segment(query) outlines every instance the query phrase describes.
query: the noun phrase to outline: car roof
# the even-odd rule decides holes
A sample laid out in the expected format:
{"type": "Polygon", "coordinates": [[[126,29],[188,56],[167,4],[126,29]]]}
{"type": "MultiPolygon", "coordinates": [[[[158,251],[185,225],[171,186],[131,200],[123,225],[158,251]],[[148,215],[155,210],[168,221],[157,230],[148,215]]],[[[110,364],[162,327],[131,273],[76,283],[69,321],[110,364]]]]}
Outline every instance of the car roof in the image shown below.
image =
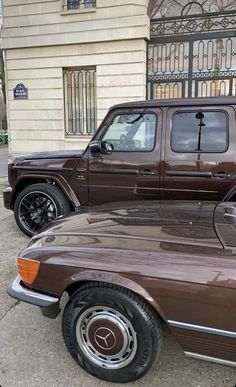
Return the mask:
{"type": "Polygon", "coordinates": [[[128,109],[131,108],[144,108],[167,107],[172,107],[179,106],[177,107],[188,106],[205,106],[236,105],[236,97],[208,97],[206,98],[188,98],[174,99],[170,99],[156,100],[158,99],[129,102],[125,103],[117,104],[111,107],[110,110],[124,108],[128,109]]]}

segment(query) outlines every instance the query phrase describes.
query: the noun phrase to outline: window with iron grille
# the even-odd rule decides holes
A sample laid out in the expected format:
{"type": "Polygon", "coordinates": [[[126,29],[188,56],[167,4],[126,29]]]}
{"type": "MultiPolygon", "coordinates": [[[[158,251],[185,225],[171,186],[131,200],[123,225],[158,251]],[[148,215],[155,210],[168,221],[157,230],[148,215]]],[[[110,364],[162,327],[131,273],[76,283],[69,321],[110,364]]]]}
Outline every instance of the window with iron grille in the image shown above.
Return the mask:
{"type": "Polygon", "coordinates": [[[64,92],[65,114],[65,134],[69,136],[78,135],[92,135],[96,129],[96,68],[74,68],[72,69],[64,69],[64,92]]]}
{"type": "Polygon", "coordinates": [[[81,9],[93,8],[96,7],[96,0],[64,0],[63,5],[64,10],[68,10],[81,9]]]}

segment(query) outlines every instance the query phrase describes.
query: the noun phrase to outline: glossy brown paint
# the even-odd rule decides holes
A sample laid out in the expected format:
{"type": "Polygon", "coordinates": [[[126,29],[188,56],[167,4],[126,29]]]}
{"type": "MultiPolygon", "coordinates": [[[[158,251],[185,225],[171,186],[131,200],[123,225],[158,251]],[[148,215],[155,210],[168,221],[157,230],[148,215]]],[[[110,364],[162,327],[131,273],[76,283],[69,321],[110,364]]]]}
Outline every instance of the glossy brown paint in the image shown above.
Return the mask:
{"type": "Polygon", "coordinates": [[[214,335],[214,339],[210,334],[196,332],[192,332],[188,330],[172,328],[172,333],[176,336],[182,347],[184,351],[189,352],[202,354],[202,355],[235,362],[236,358],[235,339],[214,335]]]}
{"type": "MultiPolygon", "coordinates": [[[[176,199],[183,199],[183,195],[186,200],[196,199],[194,200],[212,200],[221,201],[235,184],[236,175],[235,162],[236,137],[235,114],[235,108],[230,106],[225,106],[223,111],[227,113],[229,123],[228,130],[228,135],[229,141],[227,150],[222,153],[209,153],[205,152],[187,153],[182,153],[174,152],[171,148],[171,126],[172,118],[176,111],[176,108],[169,108],[167,111],[167,119],[165,145],[164,170],[164,195],[165,199],[173,199],[174,194],[176,199]]],[[[180,107],[177,112],[190,112],[194,111],[193,107],[180,107]]],[[[209,107],[202,104],[197,107],[202,112],[209,111],[209,107]]],[[[221,107],[217,106],[212,106],[210,111],[221,111],[221,107]]]]}
{"type": "MultiPolygon", "coordinates": [[[[99,204],[112,201],[148,199],[151,200],[160,199],[160,183],[161,170],[160,166],[161,148],[161,141],[162,113],[161,109],[154,108],[148,109],[132,109],[132,114],[153,113],[156,118],[156,136],[155,147],[150,151],[141,152],[131,151],[113,151],[102,153],[94,154],[88,151],[88,171],[89,201],[92,204],[99,204]]],[[[116,109],[110,113],[109,118],[96,134],[94,139],[101,140],[110,124],[112,123],[116,115],[130,113],[130,109],[116,109]]]]}
{"type": "Polygon", "coordinates": [[[236,170],[235,156],[236,144],[235,110],[236,102],[235,98],[229,97],[219,98],[181,99],[157,101],[153,100],[129,103],[113,106],[108,113],[99,127],[92,140],[101,139],[116,114],[120,113],[151,112],[157,114],[157,129],[155,150],[148,152],[107,152],[92,154],[88,146],[84,152],[77,151],[59,152],[44,152],[31,154],[16,159],[9,169],[9,180],[12,190],[4,193],[4,200],[6,208],[13,208],[16,197],[23,188],[39,181],[50,182],[58,185],[70,202],[73,209],[81,205],[108,203],[119,200],[151,200],[156,199],[177,200],[209,200],[220,201],[227,197],[229,201],[236,193],[236,186],[235,182],[236,170]],[[203,111],[208,109],[226,111],[228,115],[229,147],[224,153],[199,153],[180,154],[172,151],[170,146],[171,126],[171,118],[175,112],[183,111],[203,111]],[[220,176],[221,171],[225,173],[225,177],[220,176]],[[153,172],[147,176],[146,171],[153,172]]]}
{"type": "Polygon", "coordinates": [[[4,203],[7,208],[12,207],[19,192],[26,186],[42,181],[50,181],[55,183],[59,186],[73,206],[76,207],[80,204],[74,191],[68,183],[74,169],[78,163],[79,151],[76,159],[73,152],[72,158],[68,158],[69,154],[62,156],[62,152],[58,152],[58,157],[56,152],[46,152],[43,157],[41,153],[29,155],[21,158],[17,158],[14,163],[9,167],[9,181],[13,189],[11,195],[4,192],[4,203]]]}
{"type": "MultiPolygon", "coordinates": [[[[188,202],[188,209],[183,220],[178,219],[181,212],[181,205],[174,203],[168,213],[162,203],[149,202],[149,205],[140,204],[136,207],[132,204],[122,207],[96,209],[76,215],[58,221],[40,236],[34,238],[27,248],[21,253],[21,257],[39,260],[41,264],[38,276],[32,287],[36,291],[59,297],[72,285],[79,285],[85,282],[101,282],[112,283],[130,289],[146,300],[157,312],[168,325],[170,320],[227,331],[235,332],[236,306],[236,253],[235,247],[224,249],[214,230],[212,220],[215,204],[209,203],[197,211],[194,203],[188,202]],[[205,216],[201,222],[200,212],[203,208],[205,216]]],[[[192,330],[186,330],[170,327],[185,351],[194,352],[227,360],[236,361],[236,347],[235,338],[224,338],[192,330]]],[[[228,203],[220,205],[215,214],[216,224],[227,224],[223,208],[227,209],[228,203]]],[[[221,228],[221,238],[226,237],[221,228]]]]}

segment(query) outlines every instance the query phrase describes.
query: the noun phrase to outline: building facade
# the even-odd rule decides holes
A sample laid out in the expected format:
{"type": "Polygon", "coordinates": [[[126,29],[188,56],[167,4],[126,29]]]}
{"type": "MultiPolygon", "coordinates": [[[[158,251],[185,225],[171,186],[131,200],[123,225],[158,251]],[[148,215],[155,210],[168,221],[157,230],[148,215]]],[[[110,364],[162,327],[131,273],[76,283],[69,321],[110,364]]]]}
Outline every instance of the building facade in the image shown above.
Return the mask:
{"type": "Polygon", "coordinates": [[[65,2],[60,0],[22,0],[20,6],[18,0],[3,0],[3,27],[2,34],[6,73],[9,149],[10,157],[21,153],[44,150],[75,149],[84,148],[98,124],[104,116],[110,105],[130,100],[146,99],[146,44],[150,31],[149,0],[116,0],[114,3],[108,0],[73,0],[65,2]]]}
{"type": "Polygon", "coordinates": [[[68,149],[83,149],[86,145],[110,106],[117,103],[154,98],[165,98],[228,95],[236,95],[236,41],[234,36],[236,25],[236,8],[233,0],[117,0],[113,2],[109,0],[20,0],[3,0],[3,17],[2,44],[5,60],[7,109],[10,158],[26,152],[68,149]]]}

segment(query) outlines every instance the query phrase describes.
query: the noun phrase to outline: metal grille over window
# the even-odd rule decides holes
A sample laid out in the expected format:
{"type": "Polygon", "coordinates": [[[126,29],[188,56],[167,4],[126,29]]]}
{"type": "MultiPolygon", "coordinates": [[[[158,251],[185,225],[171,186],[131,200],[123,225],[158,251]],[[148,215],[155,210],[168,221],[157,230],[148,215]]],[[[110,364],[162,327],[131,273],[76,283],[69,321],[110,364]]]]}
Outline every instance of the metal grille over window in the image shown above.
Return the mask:
{"type": "Polygon", "coordinates": [[[66,135],[92,135],[96,129],[96,69],[92,68],[86,69],[64,69],[64,87],[65,109],[65,131],[66,135]]]}
{"type": "Polygon", "coordinates": [[[83,9],[92,8],[96,7],[96,0],[65,0],[63,7],[65,11],[66,10],[83,9]]]}

